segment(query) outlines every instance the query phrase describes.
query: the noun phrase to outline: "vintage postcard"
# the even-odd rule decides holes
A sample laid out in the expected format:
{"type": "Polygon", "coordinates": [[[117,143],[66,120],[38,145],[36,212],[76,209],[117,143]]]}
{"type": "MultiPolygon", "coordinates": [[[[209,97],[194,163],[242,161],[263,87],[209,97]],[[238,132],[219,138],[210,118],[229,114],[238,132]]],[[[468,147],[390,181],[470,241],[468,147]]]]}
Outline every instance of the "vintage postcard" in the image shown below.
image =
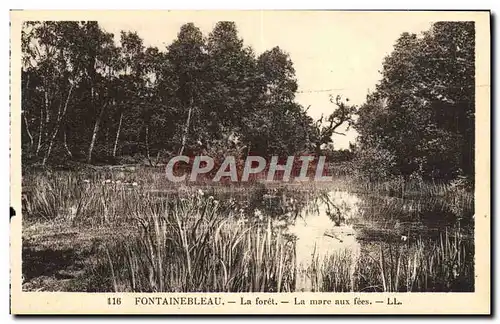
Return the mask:
{"type": "Polygon", "coordinates": [[[490,13],[486,11],[262,11],[11,11],[11,207],[11,313],[16,314],[490,314],[490,13]]]}

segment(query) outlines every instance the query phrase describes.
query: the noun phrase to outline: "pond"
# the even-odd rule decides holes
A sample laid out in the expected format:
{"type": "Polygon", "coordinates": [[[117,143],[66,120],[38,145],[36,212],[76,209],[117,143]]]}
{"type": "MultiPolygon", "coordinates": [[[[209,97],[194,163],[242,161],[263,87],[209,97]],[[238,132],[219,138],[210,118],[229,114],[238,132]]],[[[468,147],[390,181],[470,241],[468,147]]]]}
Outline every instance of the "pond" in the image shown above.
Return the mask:
{"type": "MultiPolygon", "coordinates": [[[[454,284],[453,289],[471,289],[471,283],[458,276],[470,276],[470,273],[457,274],[459,266],[467,273],[473,265],[473,205],[460,203],[441,197],[420,197],[404,198],[354,193],[346,191],[333,190],[318,193],[263,191],[259,193],[247,196],[245,215],[254,222],[267,224],[272,227],[273,232],[291,236],[293,244],[295,280],[294,291],[321,291],[325,289],[324,277],[325,267],[331,267],[326,272],[342,271],[340,280],[346,281],[339,290],[359,290],[360,281],[364,279],[359,277],[360,265],[372,266],[379,269],[372,269],[380,278],[387,274],[393,277],[392,290],[399,290],[403,289],[392,271],[398,272],[398,277],[403,271],[402,261],[406,262],[407,275],[415,279],[417,270],[412,271],[411,267],[424,266],[428,272],[444,266],[433,261],[416,260],[425,257],[425,253],[436,253],[436,259],[441,258],[443,263],[451,263],[452,279],[460,279],[454,284]],[[384,269],[386,263],[396,263],[387,265],[391,270],[384,269]],[[384,252],[390,261],[384,260],[384,252]],[[464,266],[465,258],[468,265],[464,266]],[[413,259],[407,259],[409,254],[413,259]],[[446,246],[440,250],[440,246],[446,246]]],[[[428,289],[446,290],[451,288],[444,283],[430,283],[428,289]]],[[[372,287],[374,291],[387,289],[388,284],[383,282],[391,279],[382,278],[382,287],[372,287]]]]}
{"type": "Polygon", "coordinates": [[[398,196],[377,192],[336,189],[332,184],[325,188],[310,188],[306,186],[278,186],[258,185],[240,188],[193,187],[164,189],[147,185],[126,186],[121,183],[84,183],[70,182],[70,194],[62,207],[72,210],[79,200],[83,208],[70,215],[72,221],[90,225],[95,233],[109,229],[113,234],[112,240],[96,238],[100,245],[85,275],[86,291],[195,292],[291,292],[295,291],[424,292],[474,291],[474,206],[472,196],[450,191],[443,195],[424,195],[398,196]]]}

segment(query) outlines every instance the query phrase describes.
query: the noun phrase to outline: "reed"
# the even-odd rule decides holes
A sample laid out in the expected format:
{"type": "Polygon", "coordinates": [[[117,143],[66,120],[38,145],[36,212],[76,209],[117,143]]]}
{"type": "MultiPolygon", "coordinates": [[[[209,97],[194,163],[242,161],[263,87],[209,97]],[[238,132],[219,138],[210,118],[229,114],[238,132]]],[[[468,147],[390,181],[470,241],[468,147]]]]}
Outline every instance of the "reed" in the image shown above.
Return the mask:
{"type": "MultiPolygon", "coordinates": [[[[157,188],[165,188],[164,179],[154,169],[138,170],[136,175],[125,175],[112,171],[101,171],[90,174],[65,172],[27,173],[23,179],[23,217],[28,223],[55,222],[82,229],[128,227],[133,229],[114,241],[102,243],[89,264],[85,289],[90,291],[249,292],[287,292],[296,290],[298,277],[294,238],[276,224],[284,214],[297,215],[297,208],[307,206],[298,200],[305,197],[300,187],[270,188],[263,184],[250,187],[170,187],[166,193],[157,188]],[[264,208],[270,201],[265,195],[280,201],[279,206],[271,206],[275,216],[258,220],[247,213],[257,207],[264,208]],[[294,196],[293,203],[283,200],[285,195],[294,196]]],[[[350,251],[342,251],[321,259],[313,254],[309,269],[303,269],[311,281],[311,289],[315,291],[470,291],[474,289],[474,244],[469,234],[459,227],[442,232],[437,238],[405,235],[409,240],[383,240],[367,244],[359,256],[354,257],[350,251]]],[[[371,192],[364,199],[369,202],[360,212],[363,219],[372,224],[383,222],[398,224],[420,217],[433,199],[446,202],[436,213],[443,213],[443,208],[458,215],[473,204],[472,195],[445,184],[400,183],[396,190],[402,197],[389,194],[395,184],[379,183],[360,184],[344,177],[332,182],[336,190],[348,189],[354,192],[371,192]],[[413,199],[413,192],[421,191],[421,199],[413,199]]],[[[393,226],[391,236],[397,235],[400,230],[393,226]]],[[[323,188],[307,187],[308,192],[323,188]]]]}
{"type": "Polygon", "coordinates": [[[379,244],[378,253],[368,254],[362,262],[366,264],[361,268],[361,276],[365,278],[366,285],[379,291],[390,292],[407,292],[456,291],[473,291],[474,274],[473,267],[474,263],[473,254],[473,241],[469,238],[464,237],[459,229],[454,229],[451,233],[447,230],[442,234],[437,241],[418,238],[411,245],[407,242],[383,244],[379,244]],[[368,269],[376,269],[379,271],[372,271],[368,269]],[[363,274],[363,269],[367,270],[363,274]]]}
{"type": "Polygon", "coordinates": [[[202,291],[254,291],[258,292],[277,291],[290,291],[293,278],[289,276],[291,267],[290,246],[286,238],[271,225],[271,220],[264,224],[246,224],[238,218],[235,210],[222,205],[213,198],[194,195],[187,198],[179,199],[154,210],[144,211],[135,215],[141,229],[140,234],[125,241],[117,243],[111,248],[111,259],[103,257],[101,261],[108,261],[110,269],[116,269],[111,282],[122,282],[113,285],[113,289],[120,287],[126,291],[174,291],[179,292],[202,291]]]}

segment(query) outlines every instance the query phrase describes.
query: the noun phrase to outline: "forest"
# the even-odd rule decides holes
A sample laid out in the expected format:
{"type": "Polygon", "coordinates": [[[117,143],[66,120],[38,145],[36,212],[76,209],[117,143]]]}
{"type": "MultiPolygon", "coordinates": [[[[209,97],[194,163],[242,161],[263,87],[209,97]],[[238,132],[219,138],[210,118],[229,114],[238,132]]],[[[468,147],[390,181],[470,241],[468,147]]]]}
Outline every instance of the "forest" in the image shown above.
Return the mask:
{"type": "Polygon", "coordinates": [[[277,46],[257,55],[239,36],[236,24],[232,22],[218,22],[209,34],[205,35],[192,23],[186,23],[180,29],[176,39],[164,48],[147,47],[135,31],[122,31],[119,37],[105,31],[94,21],[25,22],[22,32],[22,156],[24,167],[65,165],[142,163],[157,165],[176,155],[244,156],[252,154],[267,157],[311,154],[328,156],[332,161],[343,162],[350,173],[372,180],[398,176],[448,180],[460,177],[471,179],[474,174],[474,68],[475,31],[473,22],[438,22],[420,35],[405,33],[396,41],[392,52],[384,59],[379,82],[360,106],[351,105],[348,99],[335,94],[330,95],[330,113],[316,120],[308,115],[308,108],[297,103],[295,97],[300,80],[296,78],[292,59],[285,50],[277,46]],[[352,127],[360,134],[349,150],[336,150],[331,136],[352,127]]]}

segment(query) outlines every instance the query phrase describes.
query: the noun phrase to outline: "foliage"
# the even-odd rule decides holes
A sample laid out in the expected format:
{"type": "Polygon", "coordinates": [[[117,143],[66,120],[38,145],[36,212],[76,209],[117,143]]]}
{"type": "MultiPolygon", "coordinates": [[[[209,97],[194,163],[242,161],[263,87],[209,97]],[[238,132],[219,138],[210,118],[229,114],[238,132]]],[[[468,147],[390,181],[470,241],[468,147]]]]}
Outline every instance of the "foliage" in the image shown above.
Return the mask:
{"type": "Polygon", "coordinates": [[[473,22],[436,22],[432,28],[419,37],[414,34],[404,33],[397,41],[392,52],[383,62],[382,78],[373,93],[369,94],[365,103],[360,109],[356,129],[360,133],[357,150],[361,170],[381,177],[397,174],[408,176],[415,173],[427,178],[438,179],[451,179],[459,175],[474,176],[474,102],[475,94],[474,73],[474,43],[475,31],[473,22]]]}
{"type": "Polygon", "coordinates": [[[233,22],[218,22],[207,38],[192,22],[181,27],[176,39],[163,49],[146,47],[137,32],[121,31],[118,43],[113,35],[106,32],[94,21],[84,22],[25,22],[22,32],[23,66],[22,71],[22,102],[23,116],[22,135],[23,157],[25,163],[58,164],[76,161],[97,164],[114,164],[126,157],[148,160],[153,166],[173,154],[195,155],[207,151],[213,151],[230,140],[236,150],[264,155],[291,155],[309,151],[315,141],[331,142],[327,134],[315,134],[315,126],[303,107],[295,102],[295,93],[298,87],[292,60],[288,54],[277,46],[258,55],[239,38],[236,26],[233,22]]]}

